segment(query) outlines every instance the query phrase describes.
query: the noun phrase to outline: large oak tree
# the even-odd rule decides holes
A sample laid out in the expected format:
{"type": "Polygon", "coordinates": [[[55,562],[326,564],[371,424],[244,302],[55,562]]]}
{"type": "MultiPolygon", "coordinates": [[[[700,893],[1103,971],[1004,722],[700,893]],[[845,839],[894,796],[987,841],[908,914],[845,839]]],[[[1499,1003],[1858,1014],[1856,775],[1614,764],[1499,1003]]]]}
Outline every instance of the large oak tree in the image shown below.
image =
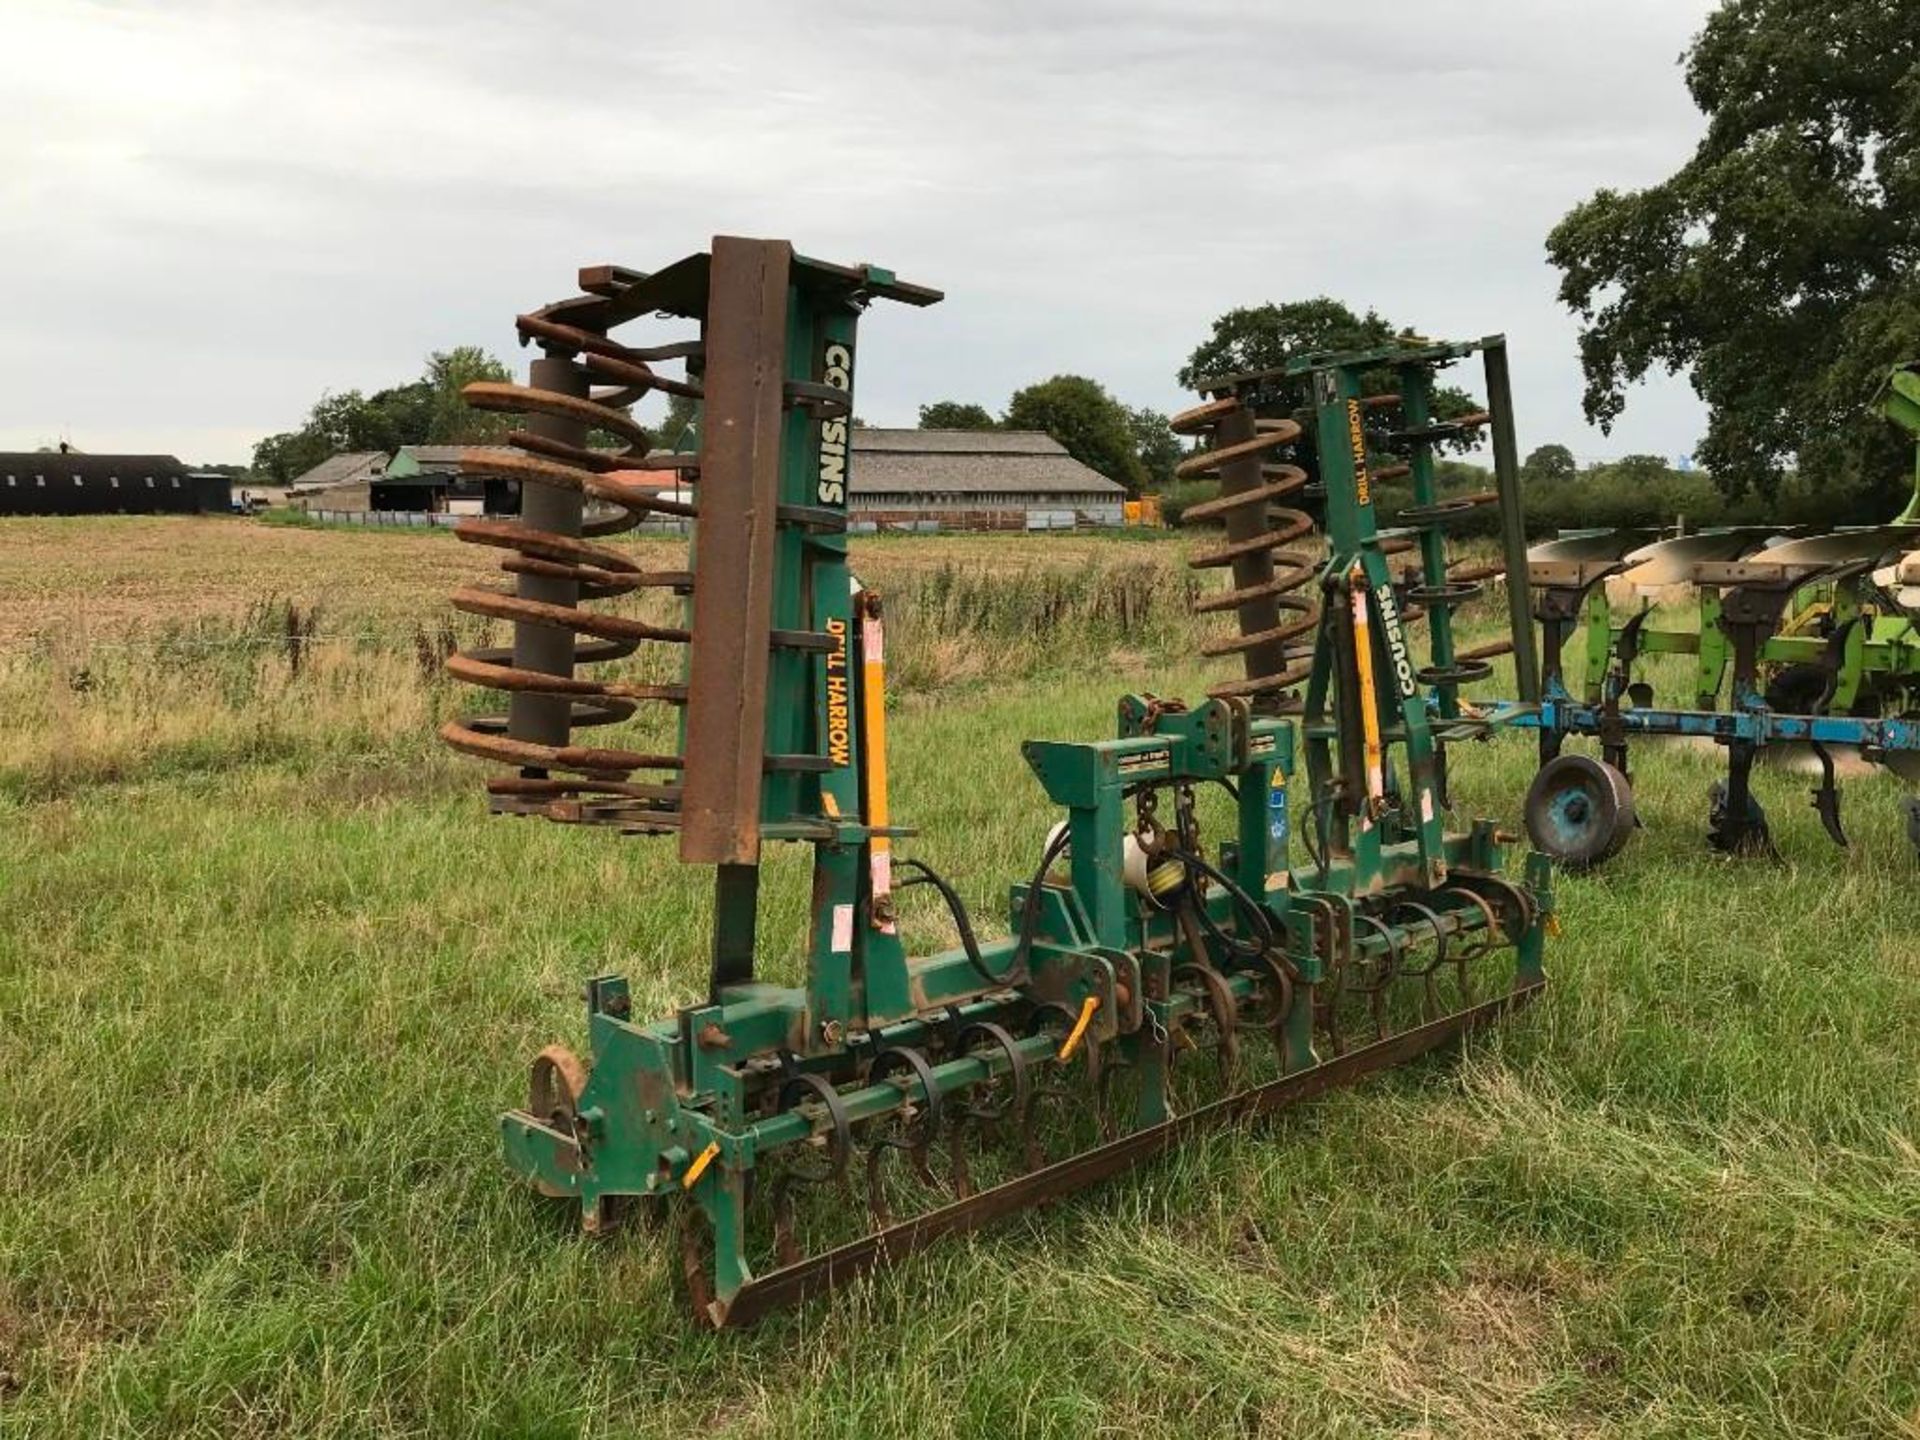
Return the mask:
{"type": "MultiPolygon", "coordinates": [[[[1175,377],[1183,387],[1197,390],[1210,379],[1237,373],[1282,370],[1292,361],[1309,354],[1371,350],[1414,337],[1414,332],[1394,325],[1371,308],[1361,315],[1339,300],[1321,295],[1304,300],[1234,308],[1215,318],[1209,336],[1193,350],[1175,377]]],[[[1433,390],[1433,414],[1447,419],[1479,409],[1479,404],[1463,389],[1442,383],[1433,390]]],[[[1303,409],[1312,402],[1306,381],[1275,381],[1276,409],[1303,409]]],[[[1364,393],[1385,393],[1398,383],[1391,370],[1378,370],[1363,376],[1364,393]]],[[[1479,437],[1470,435],[1460,442],[1449,442],[1450,448],[1471,449],[1479,437]]]]}
{"type": "Polygon", "coordinates": [[[1560,297],[1581,316],[1586,414],[1604,427],[1622,414],[1628,386],[1656,368],[1688,372],[1711,417],[1698,456],[1728,494],[1774,494],[1789,467],[1843,510],[1871,519],[1897,508],[1907,466],[1897,432],[1877,417],[1870,402],[1889,366],[1920,352],[1920,32],[1909,0],[1729,0],[1708,21],[1684,57],[1686,82],[1709,127],[1690,160],[1663,182],[1638,191],[1601,190],[1567,215],[1548,237],[1548,254],[1563,273],[1560,297]]]}

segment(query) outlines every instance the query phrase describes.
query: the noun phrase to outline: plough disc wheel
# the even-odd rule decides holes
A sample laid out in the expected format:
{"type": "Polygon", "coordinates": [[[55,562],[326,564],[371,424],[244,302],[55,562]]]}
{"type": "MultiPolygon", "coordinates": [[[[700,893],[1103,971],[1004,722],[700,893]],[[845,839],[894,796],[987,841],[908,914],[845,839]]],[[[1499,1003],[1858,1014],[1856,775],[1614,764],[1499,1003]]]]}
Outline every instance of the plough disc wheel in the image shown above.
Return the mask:
{"type": "Polygon", "coordinates": [[[1584,755],[1564,753],[1541,766],[1524,802],[1527,830],[1534,846],[1568,869],[1588,869],[1603,863],[1623,847],[1635,827],[1635,813],[1630,784],[1617,768],[1584,755]]]}

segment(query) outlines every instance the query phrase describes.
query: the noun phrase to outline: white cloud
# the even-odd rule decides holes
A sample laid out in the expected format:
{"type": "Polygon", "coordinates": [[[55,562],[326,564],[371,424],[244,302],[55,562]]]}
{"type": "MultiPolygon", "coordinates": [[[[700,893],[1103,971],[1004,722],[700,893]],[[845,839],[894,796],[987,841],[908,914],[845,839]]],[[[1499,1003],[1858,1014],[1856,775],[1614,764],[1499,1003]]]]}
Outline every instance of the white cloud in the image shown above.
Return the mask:
{"type": "Polygon", "coordinates": [[[1067,368],[1099,377],[1132,403],[1180,404],[1171,374],[1224,307],[1325,292],[1441,335],[1506,330],[1514,342],[1522,443],[1561,439],[1583,454],[1690,450],[1701,416],[1683,382],[1650,385],[1610,440],[1583,427],[1572,321],[1558,308],[1541,241],[1554,220],[1595,188],[1655,181],[1687,155],[1700,129],[1674,63],[1709,0],[1399,0],[1367,6],[1071,0],[914,6],[854,0],[827,11],[761,1],[691,7],[175,0],[163,5],[0,0],[0,76],[14,120],[0,132],[0,251],[10,340],[0,360],[0,446],[36,445],[65,433],[87,449],[173,450],[192,460],[243,459],[259,434],[293,425],[322,388],[377,387],[411,376],[427,350],[473,340],[506,351],[512,314],[565,292],[576,265],[606,260],[652,269],[724,231],[784,235],[823,258],[875,260],[950,293],[933,312],[876,312],[867,327],[860,410],[877,421],[910,422],[917,401],[953,397],[1000,405],[1015,386],[1067,368]]]}

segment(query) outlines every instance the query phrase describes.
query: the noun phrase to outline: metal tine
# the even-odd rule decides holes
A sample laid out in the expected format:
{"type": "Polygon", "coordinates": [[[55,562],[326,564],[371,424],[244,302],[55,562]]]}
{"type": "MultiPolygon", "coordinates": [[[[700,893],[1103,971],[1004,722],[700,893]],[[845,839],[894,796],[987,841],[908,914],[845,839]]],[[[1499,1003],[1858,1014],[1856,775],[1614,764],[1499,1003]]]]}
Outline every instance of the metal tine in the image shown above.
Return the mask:
{"type": "Polygon", "coordinates": [[[1388,912],[1388,919],[1401,912],[1411,912],[1428,925],[1433,936],[1435,949],[1432,961],[1418,970],[1410,968],[1403,973],[1421,978],[1423,987],[1422,1006],[1423,1019],[1430,1021],[1439,1017],[1439,1006],[1436,973],[1446,962],[1448,957],[1448,936],[1440,915],[1423,903],[1402,897],[1388,912]]]}
{"type": "Polygon", "coordinates": [[[1345,977],[1343,969],[1330,977],[1326,987],[1327,993],[1323,1002],[1316,994],[1317,1016],[1327,1040],[1328,1051],[1335,1058],[1346,1053],[1347,1048],[1343,1031],[1339,1018],[1341,997],[1345,989],[1345,977]]]}
{"type": "Polygon", "coordinates": [[[1026,1114],[1031,1090],[1026,1057],[1009,1032],[995,1022],[983,1021],[962,1027],[954,1042],[955,1053],[969,1054],[993,1048],[1007,1060],[1009,1093],[998,1105],[973,1098],[979,1090],[991,1091],[993,1081],[982,1081],[970,1089],[967,1101],[949,1122],[950,1177],[956,1195],[962,1197],[971,1192],[972,1183],[967,1161],[965,1131],[969,1122],[986,1133],[997,1129],[1009,1114],[1026,1114]]]}
{"type": "MultiPolygon", "coordinates": [[[[1069,1080],[1040,1081],[1033,1083],[1021,1140],[1029,1170],[1046,1163],[1038,1135],[1038,1118],[1042,1103],[1072,1108],[1082,1097],[1082,1090],[1098,1104],[1106,1066],[1102,1048],[1090,1035],[1066,1061],[1056,1059],[1046,1068],[1049,1075],[1061,1078],[1073,1070],[1084,1076],[1077,1084],[1069,1080]]],[[[1076,1017],[1062,1004],[1047,1002],[1035,1007],[1026,1024],[1029,1036],[1051,1030],[1064,1040],[1076,1017]]]]}
{"type": "Polygon", "coordinates": [[[974,1193],[966,1153],[965,1124],[957,1117],[949,1126],[949,1187],[957,1199],[966,1199],[974,1193]]]}
{"type": "Polygon", "coordinates": [[[782,1266],[800,1263],[802,1252],[794,1234],[793,1213],[793,1192],[798,1183],[791,1174],[783,1174],[773,1186],[772,1199],[776,1257],[782,1266]]]}
{"type": "Polygon", "coordinates": [[[1369,1008],[1373,1020],[1376,1040],[1383,1040],[1387,1037],[1386,991],[1401,970],[1402,952],[1400,935],[1396,930],[1373,916],[1356,913],[1355,921],[1371,926],[1380,936],[1384,944],[1378,976],[1368,985],[1364,987],[1369,994],[1369,1008]]]}
{"type": "Polygon", "coordinates": [[[1237,1004],[1223,977],[1211,966],[1188,964],[1174,968],[1171,978],[1176,983],[1186,980],[1196,983],[1205,1002],[1205,1013],[1218,1034],[1213,1047],[1219,1079],[1224,1087],[1231,1089],[1238,1075],[1240,1057],[1238,1037],[1237,1004]]]}
{"type": "Polygon", "coordinates": [[[771,1190],[776,1252],[782,1264],[797,1263],[802,1253],[794,1236],[794,1194],[801,1188],[831,1186],[847,1192],[847,1171],[852,1146],[851,1128],[835,1085],[820,1075],[794,1070],[782,1085],[775,1100],[778,1111],[804,1113],[813,1109],[826,1117],[829,1129],[811,1136],[806,1144],[790,1153],[785,1167],[771,1190]],[[826,1154],[824,1165],[801,1165],[795,1161],[814,1146],[824,1147],[826,1154]]]}
{"type": "Polygon", "coordinates": [[[1291,1012],[1295,993],[1295,977],[1289,974],[1287,965],[1272,950],[1247,961],[1247,968],[1257,970],[1271,987],[1273,999],[1267,1008],[1252,1014],[1258,1028],[1266,1030],[1277,1041],[1291,1012]]]}
{"type": "Polygon", "coordinates": [[[866,1163],[869,1210],[879,1225],[893,1224],[891,1208],[885,1196],[884,1161],[887,1152],[903,1152],[913,1173],[928,1189],[939,1187],[928,1159],[929,1149],[942,1124],[942,1095],[927,1059],[917,1050],[903,1045],[880,1050],[869,1066],[865,1082],[870,1086],[899,1076],[920,1088],[922,1099],[918,1108],[903,1089],[901,1109],[873,1121],[866,1163]]]}
{"type": "Polygon", "coordinates": [[[1026,1104],[1019,1113],[1019,1134],[1021,1161],[1024,1172],[1031,1172],[1043,1168],[1045,1161],[1036,1130],[1036,1111],[1041,1098],[1038,1088],[1029,1093],[1026,1104]]]}
{"type": "Polygon", "coordinates": [[[937,1188],[939,1183],[931,1168],[929,1156],[930,1144],[925,1143],[908,1148],[906,1152],[912,1171],[921,1182],[930,1189],[937,1188]]]}
{"type": "Polygon", "coordinates": [[[881,1166],[881,1160],[888,1147],[883,1144],[875,1144],[868,1149],[866,1163],[866,1180],[868,1211],[876,1227],[883,1228],[893,1223],[894,1219],[891,1208],[886,1199],[881,1166]]]}

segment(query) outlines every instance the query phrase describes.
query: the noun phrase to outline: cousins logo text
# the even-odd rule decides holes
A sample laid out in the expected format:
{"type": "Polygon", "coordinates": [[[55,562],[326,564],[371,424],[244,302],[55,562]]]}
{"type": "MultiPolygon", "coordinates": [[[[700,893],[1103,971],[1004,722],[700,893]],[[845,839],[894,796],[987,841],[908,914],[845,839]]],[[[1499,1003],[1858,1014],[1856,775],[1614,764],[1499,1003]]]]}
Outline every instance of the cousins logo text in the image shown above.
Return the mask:
{"type": "MultiPolygon", "coordinates": [[[[849,413],[827,418],[821,427],[817,493],[818,502],[823,505],[844,505],[846,498],[846,479],[850,404],[849,413]]],[[[824,350],[823,382],[847,393],[850,399],[853,358],[850,347],[840,342],[830,342],[824,350]]]]}

